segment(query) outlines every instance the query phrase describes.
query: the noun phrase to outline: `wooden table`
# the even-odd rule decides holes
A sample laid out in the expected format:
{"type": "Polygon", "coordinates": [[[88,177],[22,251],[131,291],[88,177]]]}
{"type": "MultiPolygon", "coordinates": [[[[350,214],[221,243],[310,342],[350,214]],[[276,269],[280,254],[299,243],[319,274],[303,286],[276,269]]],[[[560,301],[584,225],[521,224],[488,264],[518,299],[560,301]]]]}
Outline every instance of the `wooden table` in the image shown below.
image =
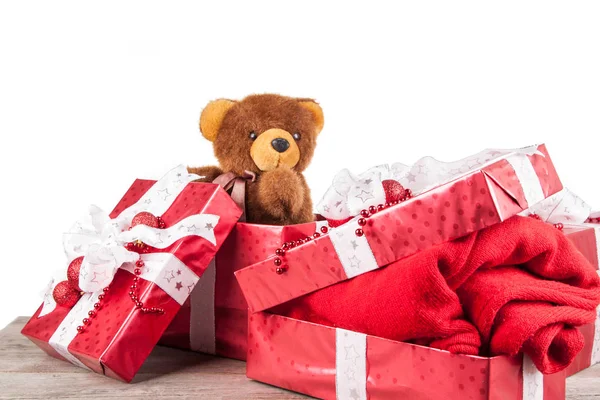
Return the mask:
{"type": "MultiPolygon", "coordinates": [[[[91,373],[67,363],[48,356],[19,333],[28,318],[20,316],[0,333],[0,399],[49,399],[62,398],[79,399],[102,398],[135,399],[228,399],[235,400],[272,399],[282,400],[307,398],[304,396],[249,380],[245,376],[245,363],[238,361],[208,356],[196,353],[161,347],[155,349],[136,376],[135,384],[127,384],[91,373]]],[[[600,363],[568,379],[567,384],[567,398],[576,400],[591,399],[600,400],[600,363]]]]}

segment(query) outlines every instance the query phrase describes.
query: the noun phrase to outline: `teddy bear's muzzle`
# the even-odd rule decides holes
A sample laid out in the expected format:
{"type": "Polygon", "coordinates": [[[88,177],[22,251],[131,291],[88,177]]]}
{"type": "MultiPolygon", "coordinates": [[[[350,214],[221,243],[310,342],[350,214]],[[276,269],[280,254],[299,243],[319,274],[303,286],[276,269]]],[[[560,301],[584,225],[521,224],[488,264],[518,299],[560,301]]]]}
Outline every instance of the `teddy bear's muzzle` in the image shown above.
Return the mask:
{"type": "Polygon", "coordinates": [[[273,129],[269,129],[260,134],[253,143],[250,152],[252,158],[254,162],[261,171],[269,171],[277,168],[280,166],[285,166],[292,169],[298,162],[300,158],[300,151],[291,134],[284,129],[273,129]]]}

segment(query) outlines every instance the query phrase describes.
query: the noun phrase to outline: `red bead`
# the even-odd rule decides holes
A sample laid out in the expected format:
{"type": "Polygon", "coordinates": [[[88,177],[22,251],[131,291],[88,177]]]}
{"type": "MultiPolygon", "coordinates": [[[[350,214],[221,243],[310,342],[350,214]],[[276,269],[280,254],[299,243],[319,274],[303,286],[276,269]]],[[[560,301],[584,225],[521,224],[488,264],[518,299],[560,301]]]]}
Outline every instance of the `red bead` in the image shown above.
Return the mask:
{"type": "Polygon", "coordinates": [[[134,270],[135,275],[141,275],[141,269],[137,268],[134,270]]]}
{"type": "Polygon", "coordinates": [[[283,268],[279,267],[276,268],[276,273],[279,274],[283,274],[284,271],[283,268]]]}
{"type": "Polygon", "coordinates": [[[325,234],[326,233],[328,232],[329,228],[326,226],[321,226],[320,231],[325,234]]]}
{"type": "Polygon", "coordinates": [[[77,326],[77,328],[76,328],[78,332],[78,333],[82,333],[84,329],[83,326],[77,326]]]}
{"type": "Polygon", "coordinates": [[[95,311],[91,310],[88,312],[88,316],[93,317],[95,315],[95,311]]]}
{"type": "Polygon", "coordinates": [[[305,243],[312,240],[312,237],[306,237],[304,240],[305,243]]]}
{"type": "Polygon", "coordinates": [[[101,304],[99,303],[95,303],[94,306],[95,309],[99,309],[101,306],[101,304]]]}
{"type": "Polygon", "coordinates": [[[98,297],[99,300],[103,300],[105,296],[104,294],[99,294],[98,297]]]}
{"type": "Polygon", "coordinates": [[[285,255],[285,251],[282,249],[280,248],[276,250],[275,254],[280,257],[285,255]]]}
{"type": "Polygon", "coordinates": [[[319,237],[320,237],[320,233],[316,232],[313,234],[313,238],[315,238],[315,239],[319,237]]]}
{"type": "Polygon", "coordinates": [[[276,266],[280,266],[282,264],[282,260],[279,258],[275,258],[274,261],[274,265],[276,266]]]}
{"type": "Polygon", "coordinates": [[[364,218],[368,218],[370,215],[369,211],[368,211],[364,209],[362,211],[361,209],[360,215],[364,218]]]}
{"type": "Polygon", "coordinates": [[[138,277],[136,275],[133,279],[133,282],[137,282],[138,281],[138,277]]]}
{"type": "Polygon", "coordinates": [[[302,239],[298,239],[296,242],[296,246],[302,245],[304,243],[302,239]]]}
{"type": "Polygon", "coordinates": [[[366,219],[362,218],[359,218],[358,221],[357,220],[359,226],[365,226],[367,222],[366,219]]]}
{"type": "Polygon", "coordinates": [[[157,217],[152,214],[148,212],[140,212],[134,216],[131,223],[131,227],[133,227],[140,224],[149,226],[153,228],[158,228],[159,226],[159,221],[158,217],[157,217]]]}
{"type": "Polygon", "coordinates": [[[282,248],[284,251],[289,249],[290,247],[290,246],[287,242],[283,244],[282,247],[282,248]]]}
{"type": "Polygon", "coordinates": [[[91,321],[87,318],[85,318],[81,321],[85,324],[87,324],[91,321]]]}
{"type": "Polygon", "coordinates": [[[377,206],[377,210],[380,211],[384,209],[386,207],[382,204],[380,204],[377,206]]]}
{"type": "Polygon", "coordinates": [[[106,293],[109,291],[109,287],[105,287],[104,289],[103,287],[103,292],[106,293]]]}
{"type": "Polygon", "coordinates": [[[135,303],[136,308],[141,308],[143,305],[143,303],[142,303],[138,301],[138,302],[135,303]]]}
{"type": "Polygon", "coordinates": [[[67,272],[67,277],[69,282],[74,289],[81,291],[79,287],[79,280],[80,270],[82,263],[84,257],[83,256],[75,258],[69,265],[67,272]]]}
{"type": "Polygon", "coordinates": [[[370,206],[368,209],[370,213],[371,214],[375,214],[377,212],[377,208],[374,206],[370,206]]]}
{"type": "Polygon", "coordinates": [[[130,295],[131,297],[135,295],[136,294],[132,291],[130,291],[129,293],[129,297],[130,295]]]}
{"type": "Polygon", "coordinates": [[[362,229],[358,228],[360,229],[356,229],[355,232],[356,236],[360,237],[363,236],[364,233],[362,229]]]}
{"type": "Polygon", "coordinates": [[[145,264],[143,260],[140,259],[136,261],[136,266],[140,268],[144,267],[145,264]]]}

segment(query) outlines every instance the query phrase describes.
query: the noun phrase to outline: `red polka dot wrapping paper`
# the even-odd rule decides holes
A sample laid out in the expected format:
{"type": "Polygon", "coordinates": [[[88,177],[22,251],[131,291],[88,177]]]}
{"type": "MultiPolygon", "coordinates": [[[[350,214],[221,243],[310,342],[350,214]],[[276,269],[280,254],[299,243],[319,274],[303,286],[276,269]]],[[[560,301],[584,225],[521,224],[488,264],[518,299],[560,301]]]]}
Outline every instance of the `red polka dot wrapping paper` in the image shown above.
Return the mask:
{"type": "MultiPolygon", "coordinates": [[[[586,346],[568,369],[556,374],[541,376],[524,357],[479,357],[453,354],[441,350],[364,335],[364,347],[343,338],[345,334],[353,337],[356,333],[281,316],[266,312],[256,312],[249,317],[247,376],[256,380],[319,398],[332,399],[441,399],[556,400],[565,398],[565,381],[567,377],[594,364],[600,353],[593,348],[600,338],[596,328],[598,323],[579,327],[586,339],[586,346]],[[361,392],[359,385],[351,386],[357,382],[365,388],[361,392]],[[355,362],[364,357],[364,364],[355,362]],[[364,379],[359,379],[359,374],[364,375],[364,379]]],[[[598,269],[600,225],[585,224],[578,226],[565,226],[564,232],[582,254],[598,269]]]]}
{"type": "Polygon", "coordinates": [[[543,376],[534,370],[530,371],[533,364],[522,357],[482,357],[452,354],[444,351],[411,344],[398,342],[310,323],[264,312],[259,312],[250,316],[247,369],[247,377],[269,384],[323,399],[376,400],[398,399],[435,400],[489,400],[557,400],[565,398],[566,372],[543,376]],[[360,336],[360,343],[355,342],[353,336],[360,336]]]}
{"type": "Polygon", "coordinates": [[[241,360],[246,360],[248,329],[248,305],[234,276],[234,272],[254,263],[267,258],[284,242],[299,239],[313,234],[318,228],[318,224],[314,222],[304,224],[285,226],[262,225],[247,223],[237,223],[219,251],[215,259],[213,276],[205,275],[200,279],[211,278],[213,287],[198,285],[164,333],[159,343],[167,346],[198,351],[241,360]],[[212,296],[207,300],[199,291],[208,291],[207,295],[212,296]]]}
{"type": "Polygon", "coordinates": [[[311,292],[379,268],[433,246],[465,235],[503,221],[527,209],[532,198],[544,199],[560,191],[562,186],[545,145],[540,145],[532,154],[518,154],[518,162],[527,166],[527,174],[519,170],[512,154],[484,166],[468,171],[461,176],[418,195],[407,201],[383,210],[371,216],[363,228],[364,236],[355,236],[355,229],[359,227],[356,220],[352,220],[324,235],[288,251],[285,256],[285,262],[289,269],[283,274],[276,274],[273,258],[264,260],[234,273],[252,312],[262,311],[311,292]]]}
{"type": "MultiPolygon", "coordinates": [[[[91,370],[126,382],[130,382],[182,306],[155,283],[142,279],[137,284],[140,301],[149,307],[161,307],[165,314],[145,314],[136,309],[128,294],[135,275],[125,269],[118,269],[100,308],[82,333],[75,336],[68,346],[69,353],[91,370]]],[[[216,246],[204,239],[196,236],[186,236],[159,252],[171,254],[200,278],[241,215],[241,211],[218,185],[203,183],[188,183],[162,216],[167,228],[189,216],[203,213],[219,215],[219,221],[214,228],[216,246]]],[[[69,309],[59,306],[49,314],[39,317],[42,307],[38,309],[21,332],[51,356],[62,358],[48,342],[68,315],[69,309]]],[[[113,219],[124,210],[138,201],[155,182],[146,180],[136,180],[109,216],[113,219]]],[[[189,295],[193,287],[178,286],[189,295]]],[[[176,271],[168,279],[177,280],[176,271]]],[[[79,326],[82,321],[72,321],[79,326]]]]}

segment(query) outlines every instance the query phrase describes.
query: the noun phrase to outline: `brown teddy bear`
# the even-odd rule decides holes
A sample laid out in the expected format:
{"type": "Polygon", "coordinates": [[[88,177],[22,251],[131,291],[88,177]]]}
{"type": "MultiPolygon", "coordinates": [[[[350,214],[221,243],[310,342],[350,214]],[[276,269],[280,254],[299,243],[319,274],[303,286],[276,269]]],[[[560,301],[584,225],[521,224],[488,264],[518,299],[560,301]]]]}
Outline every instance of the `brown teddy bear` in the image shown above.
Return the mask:
{"type": "Polygon", "coordinates": [[[313,221],[313,213],[310,192],[302,173],[310,163],[316,144],[316,139],[325,124],[322,109],[314,100],[293,98],[272,94],[249,95],[241,101],[222,99],[210,102],[202,112],[200,120],[200,129],[204,137],[213,143],[214,153],[221,166],[192,167],[188,168],[190,172],[202,176],[202,181],[211,182],[221,175],[229,172],[242,177],[247,171],[256,177],[252,180],[247,180],[246,201],[246,218],[248,222],[279,225],[297,224],[313,221]]]}

